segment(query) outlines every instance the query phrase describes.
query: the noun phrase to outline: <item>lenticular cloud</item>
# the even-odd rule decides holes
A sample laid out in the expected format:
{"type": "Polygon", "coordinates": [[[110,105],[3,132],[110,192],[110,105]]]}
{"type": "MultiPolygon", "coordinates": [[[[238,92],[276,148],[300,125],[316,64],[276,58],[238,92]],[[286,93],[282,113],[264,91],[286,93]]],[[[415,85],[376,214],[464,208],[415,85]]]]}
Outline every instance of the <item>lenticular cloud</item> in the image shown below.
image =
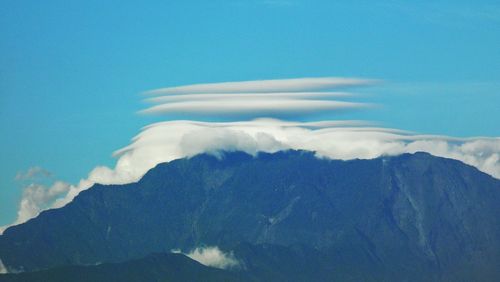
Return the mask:
{"type": "MultiPolygon", "coordinates": [[[[435,155],[459,160],[495,177],[500,179],[500,138],[456,138],[447,136],[425,135],[394,129],[373,126],[372,122],[355,120],[321,120],[310,122],[277,119],[282,113],[313,114],[319,112],[332,113],[369,108],[370,104],[350,102],[350,87],[359,87],[373,84],[376,80],[341,78],[303,78],[295,79],[201,84],[167,88],[147,92],[147,102],[154,104],[141,113],[146,114],[167,115],[174,113],[182,113],[211,118],[223,115],[232,117],[229,122],[207,122],[192,120],[168,120],[145,126],[128,146],[115,152],[117,160],[114,168],[99,166],[92,170],[87,179],[81,180],[79,184],[60,189],[52,187],[37,190],[36,200],[23,198],[23,203],[37,202],[36,209],[32,204],[27,211],[25,205],[21,205],[15,225],[39,214],[42,208],[62,206],[70,201],[81,191],[90,187],[95,183],[110,184],[121,184],[136,181],[150,169],[159,163],[206,152],[218,155],[222,151],[243,151],[254,155],[260,152],[274,152],[286,149],[299,149],[315,151],[318,157],[348,160],[358,158],[365,159],[423,151],[435,155]],[[40,199],[48,199],[50,203],[39,203],[40,199]],[[49,195],[39,195],[45,192],[49,195]]],[[[24,197],[31,197],[36,193],[24,193],[24,197]]]]}
{"type": "Polygon", "coordinates": [[[342,101],[337,98],[350,97],[349,93],[345,92],[331,91],[336,89],[373,84],[375,80],[339,78],[300,78],[296,79],[232,82],[205,84],[200,84],[185,86],[165,88],[146,92],[146,95],[153,96],[145,101],[156,104],[141,112],[145,114],[187,114],[193,116],[230,116],[237,119],[243,115],[254,117],[272,117],[278,114],[287,114],[291,115],[306,114],[328,111],[349,110],[367,108],[371,104],[342,101]]]}

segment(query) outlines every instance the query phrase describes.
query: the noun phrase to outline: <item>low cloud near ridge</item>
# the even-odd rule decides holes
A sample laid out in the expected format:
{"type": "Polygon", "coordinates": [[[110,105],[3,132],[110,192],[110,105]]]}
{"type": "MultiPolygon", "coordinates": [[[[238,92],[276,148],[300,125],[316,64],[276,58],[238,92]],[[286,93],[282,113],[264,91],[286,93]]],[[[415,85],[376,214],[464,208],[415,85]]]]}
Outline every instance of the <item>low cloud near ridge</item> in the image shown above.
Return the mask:
{"type": "Polygon", "coordinates": [[[199,247],[195,249],[188,253],[183,253],[179,250],[172,250],[173,253],[181,253],[198,262],[206,266],[213,267],[221,269],[226,269],[235,267],[239,266],[239,262],[234,256],[232,252],[226,253],[222,251],[217,247],[212,247],[208,246],[206,247],[199,247]]]}
{"type": "MultiPolygon", "coordinates": [[[[267,117],[243,121],[239,120],[228,122],[207,122],[188,120],[174,120],[155,123],[144,127],[128,146],[115,152],[117,160],[114,168],[99,166],[93,169],[86,178],[74,185],[64,184],[57,182],[50,186],[29,186],[25,189],[15,225],[36,216],[43,209],[63,206],[70,201],[80,192],[91,187],[94,183],[111,184],[122,184],[137,181],[150,169],[159,163],[207,152],[216,154],[221,151],[244,151],[253,155],[259,152],[274,152],[286,149],[299,149],[315,151],[318,157],[324,157],[336,159],[369,159],[381,156],[423,151],[435,155],[459,160],[493,176],[500,179],[500,137],[455,138],[447,136],[425,135],[394,129],[373,126],[371,122],[352,120],[348,121],[328,120],[308,122],[286,121],[273,118],[273,111],[269,110],[267,117]]],[[[309,100],[308,92],[313,100],[336,87],[359,86],[367,84],[373,80],[325,78],[319,79],[302,79],[244,82],[197,85],[168,88],[152,92],[156,95],[166,97],[155,101],[150,101],[161,105],[169,101],[169,95],[187,95],[186,101],[194,101],[197,95],[212,95],[217,92],[226,95],[233,93],[258,93],[260,101],[264,103],[266,95],[296,91],[298,97],[292,99],[309,100]]],[[[205,99],[209,102],[220,96],[205,99]]],[[[180,98],[175,98],[171,102],[178,102],[180,98]]]]}

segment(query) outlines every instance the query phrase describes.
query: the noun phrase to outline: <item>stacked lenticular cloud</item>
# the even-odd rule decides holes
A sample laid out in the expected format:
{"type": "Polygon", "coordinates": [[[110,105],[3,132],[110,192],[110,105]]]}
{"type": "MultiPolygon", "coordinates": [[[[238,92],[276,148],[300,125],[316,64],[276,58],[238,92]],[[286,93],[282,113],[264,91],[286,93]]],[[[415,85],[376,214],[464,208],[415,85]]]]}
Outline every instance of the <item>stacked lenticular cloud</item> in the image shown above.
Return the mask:
{"type": "Polygon", "coordinates": [[[187,114],[197,116],[205,115],[216,116],[231,116],[236,118],[246,114],[256,117],[265,116],[273,116],[286,113],[294,115],[305,113],[314,113],[322,111],[347,110],[368,107],[369,104],[340,101],[334,98],[343,98],[352,96],[349,92],[331,91],[341,88],[369,85],[376,80],[338,78],[300,78],[294,79],[234,82],[192,85],[159,89],[150,91],[145,94],[153,96],[145,101],[157,104],[141,112],[147,114],[187,114]]]}

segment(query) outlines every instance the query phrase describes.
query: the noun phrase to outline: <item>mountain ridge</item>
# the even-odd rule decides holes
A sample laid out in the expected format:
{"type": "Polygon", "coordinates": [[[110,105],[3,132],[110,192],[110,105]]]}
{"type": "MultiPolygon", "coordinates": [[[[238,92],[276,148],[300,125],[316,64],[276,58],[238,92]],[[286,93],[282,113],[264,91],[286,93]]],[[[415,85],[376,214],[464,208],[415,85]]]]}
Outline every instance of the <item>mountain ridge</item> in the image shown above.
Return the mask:
{"type": "Polygon", "coordinates": [[[91,281],[95,282],[102,281],[176,281],[227,281],[246,281],[236,273],[205,266],[181,254],[169,253],[153,253],[143,258],[133,259],[129,261],[91,265],[68,265],[32,272],[25,272],[13,274],[0,275],[0,282],[11,282],[44,281],[59,282],[72,281],[76,282],[81,281],[91,281]]]}
{"type": "Polygon", "coordinates": [[[216,245],[229,250],[240,242],[247,242],[253,246],[268,244],[286,247],[303,244],[310,250],[317,250],[335,265],[345,270],[347,276],[373,272],[375,277],[390,277],[396,279],[416,277],[429,277],[434,280],[466,277],[499,277],[497,262],[500,257],[500,223],[496,215],[500,213],[500,181],[456,160],[435,157],[426,153],[409,154],[365,160],[352,160],[344,161],[316,158],[311,151],[286,151],[275,153],[262,153],[254,157],[241,152],[225,153],[220,157],[204,154],[157,165],[138,182],[124,185],[97,185],[79,194],[74,201],[61,209],[46,211],[25,224],[8,228],[0,238],[0,258],[9,269],[23,268],[28,271],[65,264],[87,264],[97,260],[110,262],[141,257],[153,252],[167,252],[173,248],[189,249],[200,245],[216,245]],[[27,255],[34,251],[41,255],[34,259],[27,255]]]}

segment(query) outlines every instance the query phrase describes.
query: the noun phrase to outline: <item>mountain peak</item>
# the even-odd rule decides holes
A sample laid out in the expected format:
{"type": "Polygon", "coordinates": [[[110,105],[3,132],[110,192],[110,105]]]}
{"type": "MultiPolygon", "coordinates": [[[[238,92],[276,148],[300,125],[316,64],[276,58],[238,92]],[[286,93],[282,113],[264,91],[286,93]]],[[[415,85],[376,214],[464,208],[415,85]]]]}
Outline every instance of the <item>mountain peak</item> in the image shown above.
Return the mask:
{"type": "Polygon", "coordinates": [[[353,276],[360,280],[482,280],[500,275],[496,262],[500,261],[500,206],[500,181],[458,161],[435,157],[425,152],[365,160],[346,161],[317,158],[313,152],[291,150],[274,153],[260,153],[254,156],[241,152],[225,152],[218,155],[203,154],[162,164],[150,170],[139,182],[123,185],[95,186],[76,197],[73,202],[62,208],[46,212],[24,224],[8,229],[0,238],[0,258],[7,269],[35,270],[68,264],[93,264],[97,262],[115,262],[143,257],[153,252],[167,252],[173,249],[189,250],[202,246],[219,246],[229,251],[240,243],[248,244],[249,248],[236,248],[248,269],[255,267],[266,273],[270,271],[258,260],[273,262],[275,257],[287,257],[289,271],[297,267],[300,257],[305,256],[319,264],[311,273],[320,273],[343,280],[353,276]]]}

